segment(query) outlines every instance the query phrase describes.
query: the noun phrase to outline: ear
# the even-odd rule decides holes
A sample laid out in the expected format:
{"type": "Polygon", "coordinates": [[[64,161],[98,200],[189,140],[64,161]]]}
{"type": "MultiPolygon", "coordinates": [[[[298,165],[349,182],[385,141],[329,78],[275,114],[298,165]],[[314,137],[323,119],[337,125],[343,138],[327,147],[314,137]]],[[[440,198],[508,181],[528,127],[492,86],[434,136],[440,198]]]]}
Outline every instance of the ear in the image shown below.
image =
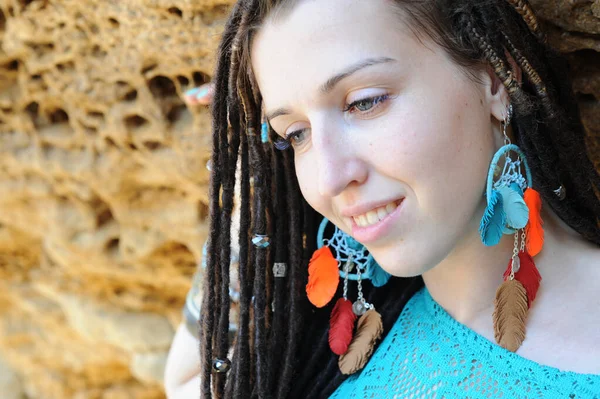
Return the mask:
{"type": "MultiPolygon", "coordinates": [[[[510,99],[507,91],[501,80],[495,73],[491,65],[488,64],[486,69],[487,73],[485,81],[485,87],[487,100],[490,105],[491,113],[498,121],[502,121],[505,119],[508,106],[510,103],[510,99]]],[[[511,67],[513,73],[516,77],[519,85],[522,85],[522,71],[508,51],[506,51],[505,54],[511,67]]]]}

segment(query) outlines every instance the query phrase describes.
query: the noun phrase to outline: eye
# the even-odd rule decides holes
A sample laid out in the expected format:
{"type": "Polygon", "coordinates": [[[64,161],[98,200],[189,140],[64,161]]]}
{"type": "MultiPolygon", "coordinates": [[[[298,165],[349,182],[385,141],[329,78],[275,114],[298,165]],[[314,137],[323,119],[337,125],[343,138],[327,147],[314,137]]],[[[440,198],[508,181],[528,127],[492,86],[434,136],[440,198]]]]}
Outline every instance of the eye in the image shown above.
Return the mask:
{"type": "Polygon", "coordinates": [[[303,128],[305,129],[300,129],[287,134],[285,138],[281,138],[277,140],[274,144],[275,148],[279,150],[286,150],[291,146],[295,147],[301,145],[306,139],[306,135],[309,128],[303,128]]]}
{"type": "Polygon", "coordinates": [[[358,113],[362,115],[367,115],[374,111],[381,105],[391,97],[386,94],[384,95],[370,97],[358,100],[346,105],[343,111],[351,113],[358,113]]]}

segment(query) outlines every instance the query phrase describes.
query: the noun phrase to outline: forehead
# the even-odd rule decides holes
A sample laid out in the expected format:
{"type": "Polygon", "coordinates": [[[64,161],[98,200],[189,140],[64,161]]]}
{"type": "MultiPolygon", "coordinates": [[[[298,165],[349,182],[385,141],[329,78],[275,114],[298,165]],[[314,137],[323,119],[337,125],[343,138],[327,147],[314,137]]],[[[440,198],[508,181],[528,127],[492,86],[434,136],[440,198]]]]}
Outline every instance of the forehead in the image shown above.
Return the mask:
{"type": "Polygon", "coordinates": [[[290,96],[316,91],[330,76],[346,66],[368,58],[390,57],[396,59],[405,67],[416,67],[421,60],[417,53],[423,49],[403,20],[401,13],[390,0],[338,0],[316,1],[300,1],[290,12],[268,19],[254,37],[251,56],[253,69],[267,106],[280,106],[282,101],[294,101],[290,96]]]}

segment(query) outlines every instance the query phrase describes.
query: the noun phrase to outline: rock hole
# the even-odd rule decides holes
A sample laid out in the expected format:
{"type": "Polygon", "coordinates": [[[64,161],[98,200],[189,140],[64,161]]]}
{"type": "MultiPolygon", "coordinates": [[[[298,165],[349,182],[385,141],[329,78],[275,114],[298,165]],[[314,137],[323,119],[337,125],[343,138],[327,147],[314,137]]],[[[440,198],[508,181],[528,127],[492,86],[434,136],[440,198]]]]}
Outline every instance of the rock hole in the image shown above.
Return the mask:
{"type": "Polygon", "coordinates": [[[117,144],[115,142],[112,138],[108,137],[105,137],[104,140],[107,145],[107,146],[112,147],[118,148],[117,144]]]}
{"type": "Polygon", "coordinates": [[[182,10],[176,7],[170,7],[168,10],[169,13],[175,15],[182,18],[183,14],[182,10]]]}
{"type": "Polygon", "coordinates": [[[67,113],[62,109],[58,108],[50,113],[48,117],[51,123],[54,124],[65,123],[69,121],[69,117],[67,113]]]}
{"type": "Polygon", "coordinates": [[[189,84],[189,80],[187,77],[180,75],[179,74],[176,78],[181,88],[182,87],[187,87],[189,84]]]}
{"type": "Polygon", "coordinates": [[[176,96],[176,89],[174,84],[172,80],[165,76],[159,75],[152,78],[148,83],[149,88],[155,98],[163,98],[171,96],[176,96]]]}
{"type": "Polygon", "coordinates": [[[146,148],[151,151],[153,151],[163,147],[162,143],[154,141],[145,141],[143,144],[145,148],[146,148]]]}
{"type": "Polygon", "coordinates": [[[62,72],[70,72],[74,70],[75,69],[74,64],[73,62],[69,62],[65,63],[60,63],[56,65],[57,69],[62,72]]]}
{"type": "Polygon", "coordinates": [[[112,28],[118,28],[120,25],[118,21],[116,19],[111,17],[108,20],[109,23],[112,28]]]}
{"type": "Polygon", "coordinates": [[[209,82],[210,79],[209,76],[201,72],[197,71],[192,73],[192,78],[195,86],[199,86],[205,83],[209,82]]]}
{"type": "Polygon", "coordinates": [[[28,114],[33,121],[36,121],[39,115],[39,105],[37,102],[33,102],[28,105],[25,108],[26,113],[28,114]]]}
{"type": "Polygon", "coordinates": [[[88,111],[88,116],[92,118],[97,120],[102,121],[104,120],[104,115],[102,112],[96,111],[90,111],[89,113],[88,111]]]}
{"type": "Polygon", "coordinates": [[[8,71],[17,71],[19,68],[19,61],[17,60],[13,60],[9,62],[4,66],[8,71]]]}
{"type": "Polygon", "coordinates": [[[128,143],[128,147],[132,150],[136,150],[138,149],[136,145],[133,143],[128,143]]]}
{"type": "Polygon", "coordinates": [[[99,45],[94,45],[92,48],[92,56],[99,58],[102,58],[106,56],[107,54],[107,52],[103,50],[102,49],[99,45]]]}
{"type": "Polygon", "coordinates": [[[132,89],[124,95],[123,99],[126,101],[135,101],[137,97],[137,90],[133,89],[132,89]]]}
{"type": "Polygon", "coordinates": [[[120,241],[119,238],[114,238],[110,240],[109,240],[105,246],[106,250],[110,252],[114,252],[118,251],[120,241]]]}
{"type": "Polygon", "coordinates": [[[167,112],[166,117],[169,122],[169,123],[173,123],[180,119],[181,114],[187,110],[187,108],[184,104],[180,104],[175,106],[174,106],[167,112]]]}
{"type": "Polygon", "coordinates": [[[209,209],[208,205],[202,202],[199,202],[198,205],[198,216],[201,221],[205,221],[208,217],[209,213],[209,209]]]}
{"type": "Polygon", "coordinates": [[[52,52],[54,49],[54,44],[50,43],[30,43],[30,46],[37,56],[40,56],[46,53],[52,52]]]}
{"type": "Polygon", "coordinates": [[[0,11],[0,31],[4,31],[5,30],[6,22],[6,18],[4,13],[1,9],[0,11]]]}
{"type": "Polygon", "coordinates": [[[22,6],[23,9],[25,9],[28,5],[34,1],[35,0],[21,0],[20,2],[22,6]]]}
{"type": "Polygon", "coordinates": [[[156,62],[152,61],[147,63],[144,63],[143,67],[142,65],[141,73],[144,75],[151,71],[155,69],[158,65],[156,62]]]}
{"type": "Polygon", "coordinates": [[[114,218],[110,208],[104,203],[102,203],[96,217],[96,221],[97,225],[98,228],[113,220],[114,220],[114,218]]]}
{"type": "Polygon", "coordinates": [[[132,115],[127,117],[126,117],[124,121],[127,128],[133,130],[139,129],[148,124],[148,120],[138,115],[132,115]]]}

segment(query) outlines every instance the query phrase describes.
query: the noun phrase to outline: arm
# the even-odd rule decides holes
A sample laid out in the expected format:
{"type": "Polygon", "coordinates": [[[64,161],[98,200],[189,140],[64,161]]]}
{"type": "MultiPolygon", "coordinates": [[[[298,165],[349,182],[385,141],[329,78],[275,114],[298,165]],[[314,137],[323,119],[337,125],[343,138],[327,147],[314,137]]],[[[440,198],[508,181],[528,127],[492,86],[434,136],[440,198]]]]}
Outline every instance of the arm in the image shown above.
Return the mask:
{"type": "Polygon", "coordinates": [[[184,323],[180,323],[171,346],[167,360],[164,377],[166,394],[168,399],[186,399],[200,397],[200,380],[199,376],[200,370],[199,343],[196,337],[192,335],[184,323]]]}

